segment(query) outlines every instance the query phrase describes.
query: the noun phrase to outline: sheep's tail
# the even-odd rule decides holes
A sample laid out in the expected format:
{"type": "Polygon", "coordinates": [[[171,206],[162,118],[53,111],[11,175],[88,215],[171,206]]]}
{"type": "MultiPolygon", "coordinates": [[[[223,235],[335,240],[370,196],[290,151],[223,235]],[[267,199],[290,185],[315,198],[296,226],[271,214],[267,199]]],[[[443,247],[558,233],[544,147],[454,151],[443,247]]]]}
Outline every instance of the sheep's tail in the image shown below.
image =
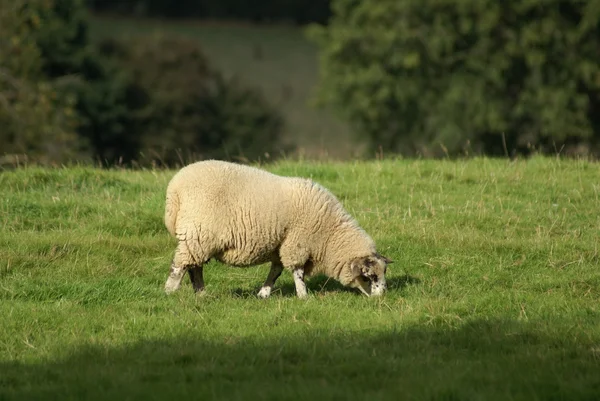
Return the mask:
{"type": "Polygon", "coordinates": [[[165,225],[169,233],[173,236],[175,236],[177,215],[179,210],[180,205],[178,193],[176,191],[169,189],[167,192],[166,200],[165,213],[164,219],[165,225]]]}

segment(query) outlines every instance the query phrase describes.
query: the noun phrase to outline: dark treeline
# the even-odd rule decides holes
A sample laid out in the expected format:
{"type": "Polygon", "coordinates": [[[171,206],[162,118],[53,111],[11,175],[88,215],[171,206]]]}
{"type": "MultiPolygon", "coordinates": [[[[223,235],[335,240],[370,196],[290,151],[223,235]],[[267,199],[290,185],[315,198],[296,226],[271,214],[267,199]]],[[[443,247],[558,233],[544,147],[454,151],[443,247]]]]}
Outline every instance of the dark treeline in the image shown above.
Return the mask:
{"type": "Polygon", "coordinates": [[[88,0],[89,7],[94,11],[111,12],[129,16],[138,16],[176,18],[225,19],[246,20],[256,22],[293,22],[301,24],[312,22],[324,23],[331,15],[329,0],[262,0],[258,1],[236,0],[181,0],[177,1],[167,0],[88,0]]]}

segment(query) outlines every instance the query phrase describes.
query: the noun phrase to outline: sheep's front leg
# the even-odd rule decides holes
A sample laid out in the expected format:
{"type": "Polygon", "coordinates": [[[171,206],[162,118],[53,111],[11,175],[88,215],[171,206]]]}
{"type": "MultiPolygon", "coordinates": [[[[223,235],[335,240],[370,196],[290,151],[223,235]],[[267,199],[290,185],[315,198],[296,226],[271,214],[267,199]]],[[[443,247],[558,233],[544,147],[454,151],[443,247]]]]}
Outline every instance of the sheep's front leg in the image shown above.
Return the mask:
{"type": "Polygon", "coordinates": [[[307,293],[306,285],[304,281],[304,269],[302,266],[301,268],[297,268],[293,270],[293,274],[296,290],[296,291],[298,298],[303,299],[307,298],[308,294],[307,293]]]}
{"type": "Polygon", "coordinates": [[[308,249],[302,245],[302,240],[299,233],[290,233],[282,244],[279,251],[279,258],[284,266],[292,271],[296,289],[297,296],[300,298],[306,298],[308,294],[304,281],[305,267],[310,259],[310,253],[308,249]]]}
{"type": "Polygon", "coordinates": [[[165,291],[168,295],[179,289],[181,282],[186,271],[185,267],[180,267],[175,264],[175,262],[172,262],[169,275],[167,280],[165,284],[165,291]]]}
{"type": "Polygon", "coordinates": [[[283,265],[277,261],[277,263],[273,262],[270,269],[268,276],[258,294],[258,297],[263,298],[267,298],[270,296],[272,288],[275,282],[281,274],[283,270],[283,265]]]}
{"type": "Polygon", "coordinates": [[[192,266],[188,269],[188,273],[190,277],[190,280],[193,286],[194,292],[197,293],[204,291],[203,269],[203,265],[196,265],[192,266]]]}

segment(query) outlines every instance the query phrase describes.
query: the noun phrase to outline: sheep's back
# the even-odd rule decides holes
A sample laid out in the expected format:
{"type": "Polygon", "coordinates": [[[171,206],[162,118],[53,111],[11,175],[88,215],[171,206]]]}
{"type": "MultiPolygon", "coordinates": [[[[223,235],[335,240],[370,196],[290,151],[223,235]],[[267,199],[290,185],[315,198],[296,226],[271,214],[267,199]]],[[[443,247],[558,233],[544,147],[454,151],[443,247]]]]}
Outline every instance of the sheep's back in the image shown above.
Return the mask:
{"type": "Polygon", "coordinates": [[[167,191],[179,199],[179,207],[176,224],[178,232],[194,230],[196,236],[217,242],[223,253],[224,262],[241,265],[244,260],[248,261],[261,258],[280,242],[289,221],[289,207],[294,179],[278,176],[255,168],[216,161],[205,161],[186,166],[172,178],[167,191]]]}

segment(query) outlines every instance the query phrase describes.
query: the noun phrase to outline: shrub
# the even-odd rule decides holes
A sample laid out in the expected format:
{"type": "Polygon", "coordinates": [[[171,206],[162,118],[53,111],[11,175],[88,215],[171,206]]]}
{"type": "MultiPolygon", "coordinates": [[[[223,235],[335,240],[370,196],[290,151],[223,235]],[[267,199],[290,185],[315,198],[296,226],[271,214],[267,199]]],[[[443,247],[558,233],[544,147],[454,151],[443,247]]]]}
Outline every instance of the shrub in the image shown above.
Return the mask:
{"type": "Polygon", "coordinates": [[[52,0],[16,1],[0,0],[0,93],[0,145],[3,153],[22,153],[35,160],[60,162],[95,159],[106,166],[131,163],[145,157],[147,162],[158,158],[167,165],[199,157],[231,158],[238,156],[254,159],[277,150],[282,121],[278,113],[266,103],[259,93],[232,80],[227,80],[211,68],[195,42],[178,38],[140,38],[111,45],[107,41],[99,50],[89,41],[86,10],[81,0],[52,0]]]}
{"type": "Polygon", "coordinates": [[[62,94],[60,90],[60,80],[48,80],[43,73],[43,58],[35,35],[41,24],[39,11],[47,6],[45,2],[38,0],[27,1],[21,0],[0,0],[0,128],[0,149],[2,154],[25,154],[30,161],[44,163],[64,163],[77,153],[77,138],[75,131],[76,116],[73,110],[73,98],[62,94]]]}
{"type": "Polygon", "coordinates": [[[153,37],[138,37],[120,40],[108,39],[99,44],[102,53],[114,60],[135,79],[135,84],[148,95],[145,106],[138,116],[143,129],[141,140],[141,151],[147,160],[157,160],[164,164],[171,165],[199,158],[236,158],[255,159],[276,151],[280,148],[280,134],[282,126],[282,119],[275,109],[270,106],[257,91],[243,86],[238,81],[225,79],[221,74],[212,69],[196,41],[180,37],[162,35],[153,37]]]}
{"type": "Polygon", "coordinates": [[[563,145],[597,144],[600,137],[600,52],[600,3],[574,0],[551,0],[544,2],[525,0],[502,2],[490,0],[333,0],[333,16],[328,27],[314,25],[309,33],[321,50],[321,85],[318,96],[319,103],[333,105],[369,138],[373,147],[414,154],[424,147],[444,145],[449,153],[459,153],[467,145],[487,153],[498,154],[513,150],[526,153],[531,147],[553,152],[563,145]]]}
{"type": "Polygon", "coordinates": [[[136,114],[142,106],[134,94],[138,91],[129,76],[107,60],[103,59],[92,45],[89,39],[87,13],[84,3],[80,0],[53,0],[44,3],[52,5],[41,8],[39,13],[41,21],[39,29],[35,32],[43,63],[42,72],[49,78],[69,77],[61,88],[64,92],[72,94],[76,100],[75,108],[80,120],[77,130],[82,148],[86,150],[92,158],[105,165],[112,165],[116,163],[127,163],[138,157],[140,145],[140,128],[136,114]]]}

